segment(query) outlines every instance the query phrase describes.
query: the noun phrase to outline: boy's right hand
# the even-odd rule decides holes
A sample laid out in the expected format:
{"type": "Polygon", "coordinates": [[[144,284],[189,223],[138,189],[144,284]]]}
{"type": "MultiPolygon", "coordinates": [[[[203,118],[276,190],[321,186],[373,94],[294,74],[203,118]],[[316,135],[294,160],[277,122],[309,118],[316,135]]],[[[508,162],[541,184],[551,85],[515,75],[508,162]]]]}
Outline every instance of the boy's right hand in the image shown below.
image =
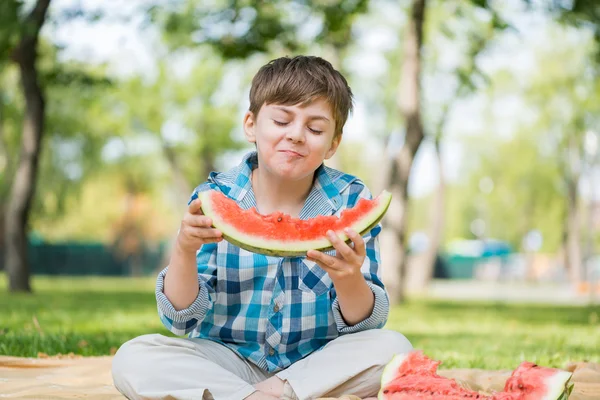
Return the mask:
{"type": "Polygon", "coordinates": [[[195,253],[203,244],[218,242],[223,240],[222,234],[219,230],[212,228],[212,220],[203,214],[201,208],[201,199],[195,199],[190,203],[182,221],[177,240],[177,247],[184,252],[191,252],[195,253]]]}

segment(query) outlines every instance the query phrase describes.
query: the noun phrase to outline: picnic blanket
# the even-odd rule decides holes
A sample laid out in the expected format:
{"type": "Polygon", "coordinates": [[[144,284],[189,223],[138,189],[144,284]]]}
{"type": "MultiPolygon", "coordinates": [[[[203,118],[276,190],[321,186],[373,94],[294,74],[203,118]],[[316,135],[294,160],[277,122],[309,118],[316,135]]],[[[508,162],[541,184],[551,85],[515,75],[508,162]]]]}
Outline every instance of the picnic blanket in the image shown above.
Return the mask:
{"type": "MultiPolygon", "coordinates": [[[[124,398],[112,385],[111,368],[112,357],[80,357],[71,355],[36,358],[24,358],[0,356],[0,398],[56,400],[83,398],[93,400],[123,400],[124,398]]],[[[511,371],[492,371],[476,369],[448,369],[439,371],[440,375],[455,379],[466,387],[486,393],[492,390],[502,390],[505,382],[511,371]]],[[[574,373],[572,380],[575,386],[570,400],[600,400],[600,364],[580,362],[569,364],[564,368],[574,373]]],[[[361,400],[355,396],[344,396],[336,400],[361,400]]]]}

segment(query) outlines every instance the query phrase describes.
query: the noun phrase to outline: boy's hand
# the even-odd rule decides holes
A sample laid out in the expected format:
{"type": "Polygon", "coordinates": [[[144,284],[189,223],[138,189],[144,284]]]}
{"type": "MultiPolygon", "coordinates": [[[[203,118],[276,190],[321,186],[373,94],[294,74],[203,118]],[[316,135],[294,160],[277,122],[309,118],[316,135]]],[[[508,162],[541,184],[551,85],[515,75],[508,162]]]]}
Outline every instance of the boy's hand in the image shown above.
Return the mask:
{"type": "Polygon", "coordinates": [[[352,241],[352,247],[343,241],[332,231],[327,231],[327,236],[334,247],[336,251],[336,256],[334,257],[316,250],[309,250],[307,253],[307,259],[315,262],[328,273],[334,283],[341,281],[350,281],[358,278],[362,278],[361,268],[366,256],[365,242],[359,234],[349,228],[344,231],[352,241]]]}
{"type": "Polygon", "coordinates": [[[204,215],[201,210],[201,203],[200,199],[196,199],[190,203],[183,218],[177,240],[177,247],[184,252],[196,252],[203,244],[223,241],[222,233],[219,230],[212,228],[212,222],[210,218],[204,215]]]}

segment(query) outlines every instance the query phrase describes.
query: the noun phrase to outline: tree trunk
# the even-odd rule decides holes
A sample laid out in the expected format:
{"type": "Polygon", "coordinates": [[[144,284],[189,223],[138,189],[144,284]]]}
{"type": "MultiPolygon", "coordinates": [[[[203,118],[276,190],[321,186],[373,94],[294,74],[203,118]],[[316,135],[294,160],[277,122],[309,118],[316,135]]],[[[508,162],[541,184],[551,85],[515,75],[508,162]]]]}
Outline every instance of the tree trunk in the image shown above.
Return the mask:
{"type": "Polygon", "coordinates": [[[580,232],[581,228],[581,212],[579,204],[578,187],[579,180],[578,177],[571,177],[567,183],[568,188],[567,203],[567,211],[566,230],[567,234],[566,243],[566,252],[567,266],[571,282],[576,285],[582,282],[582,272],[581,236],[580,232]]]}
{"type": "Polygon", "coordinates": [[[438,165],[438,172],[439,182],[435,192],[431,207],[430,220],[428,236],[428,247],[423,256],[420,263],[416,263],[408,270],[407,279],[407,283],[412,291],[421,291],[426,289],[434,275],[435,266],[443,234],[445,214],[445,196],[446,186],[444,176],[444,170],[442,162],[441,145],[441,137],[438,131],[438,135],[435,140],[435,152],[438,165]]]}
{"type": "Polygon", "coordinates": [[[404,51],[404,60],[398,95],[399,110],[403,117],[406,127],[404,144],[398,153],[386,158],[384,169],[385,186],[393,194],[392,202],[383,223],[386,229],[382,232],[381,245],[384,253],[383,258],[383,276],[386,283],[392,304],[398,303],[403,300],[403,290],[406,261],[406,250],[405,246],[406,224],[408,204],[408,182],[414,158],[424,136],[420,113],[420,87],[421,51],[423,40],[423,23],[425,18],[426,0],[413,0],[408,28],[405,34],[404,51]]]}
{"type": "MultiPolygon", "coordinates": [[[[4,128],[3,101],[3,95],[0,91],[0,174],[4,174],[5,177],[8,177],[9,172],[8,170],[10,163],[8,148],[6,141],[4,128]]],[[[4,244],[4,230],[1,228],[4,227],[5,209],[5,194],[4,187],[0,187],[0,254],[3,254],[4,244]]],[[[3,270],[3,262],[0,262],[0,270],[3,270]]]]}
{"type": "Polygon", "coordinates": [[[565,184],[567,191],[567,202],[564,232],[564,236],[565,264],[571,284],[578,285],[582,282],[583,273],[582,269],[581,236],[580,232],[581,228],[581,212],[579,204],[579,197],[578,193],[580,177],[582,172],[581,137],[576,134],[570,134],[566,143],[566,163],[563,170],[565,184]]]}
{"type": "Polygon", "coordinates": [[[594,242],[595,238],[595,219],[594,221],[596,202],[595,197],[596,189],[594,169],[594,160],[591,161],[589,168],[589,187],[590,197],[588,205],[587,226],[587,240],[585,262],[585,273],[584,278],[589,285],[590,293],[589,304],[595,304],[596,290],[598,288],[597,273],[593,273],[592,268],[592,260],[595,253],[595,246],[594,242]]]}
{"type": "MultiPolygon", "coordinates": [[[[4,124],[4,111],[3,94],[0,90],[0,173],[5,173],[10,164],[10,154],[8,150],[8,146],[7,141],[5,137],[4,124]]],[[[0,201],[4,199],[0,197],[0,201]]],[[[3,194],[0,191],[0,196],[3,194]]]]}
{"type": "Polygon", "coordinates": [[[21,85],[25,102],[25,109],[20,153],[15,174],[10,191],[5,221],[5,254],[4,265],[9,278],[9,291],[31,291],[29,279],[30,274],[27,256],[27,229],[29,213],[34,194],[44,125],[45,104],[43,92],[40,87],[36,68],[38,35],[45,20],[50,0],[38,0],[34,8],[24,22],[22,36],[12,55],[13,59],[19,66],[21,85]]]}

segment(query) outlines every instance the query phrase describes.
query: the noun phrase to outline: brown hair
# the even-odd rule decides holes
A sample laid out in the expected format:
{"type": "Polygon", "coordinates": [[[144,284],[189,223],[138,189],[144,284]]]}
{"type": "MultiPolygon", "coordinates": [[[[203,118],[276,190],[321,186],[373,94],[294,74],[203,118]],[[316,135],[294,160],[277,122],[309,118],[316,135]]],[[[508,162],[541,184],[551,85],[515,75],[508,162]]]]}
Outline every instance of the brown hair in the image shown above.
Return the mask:
{"type": "Polygon", "coordinates": [[[329,103],[335,122],[335,137],[341,135],[343,127],[352,108],[353,95],[347,82],[341,73],[334,69],[329,62],[319,57],[311,56],[297,56],[292,58],[282,57],[271,61],[262,67],[253,78],[250,93],[250,110],[256,118],[263,104],[280,104],[285,105],[306,104],[320,97],[324,98],[329,103]]]}

